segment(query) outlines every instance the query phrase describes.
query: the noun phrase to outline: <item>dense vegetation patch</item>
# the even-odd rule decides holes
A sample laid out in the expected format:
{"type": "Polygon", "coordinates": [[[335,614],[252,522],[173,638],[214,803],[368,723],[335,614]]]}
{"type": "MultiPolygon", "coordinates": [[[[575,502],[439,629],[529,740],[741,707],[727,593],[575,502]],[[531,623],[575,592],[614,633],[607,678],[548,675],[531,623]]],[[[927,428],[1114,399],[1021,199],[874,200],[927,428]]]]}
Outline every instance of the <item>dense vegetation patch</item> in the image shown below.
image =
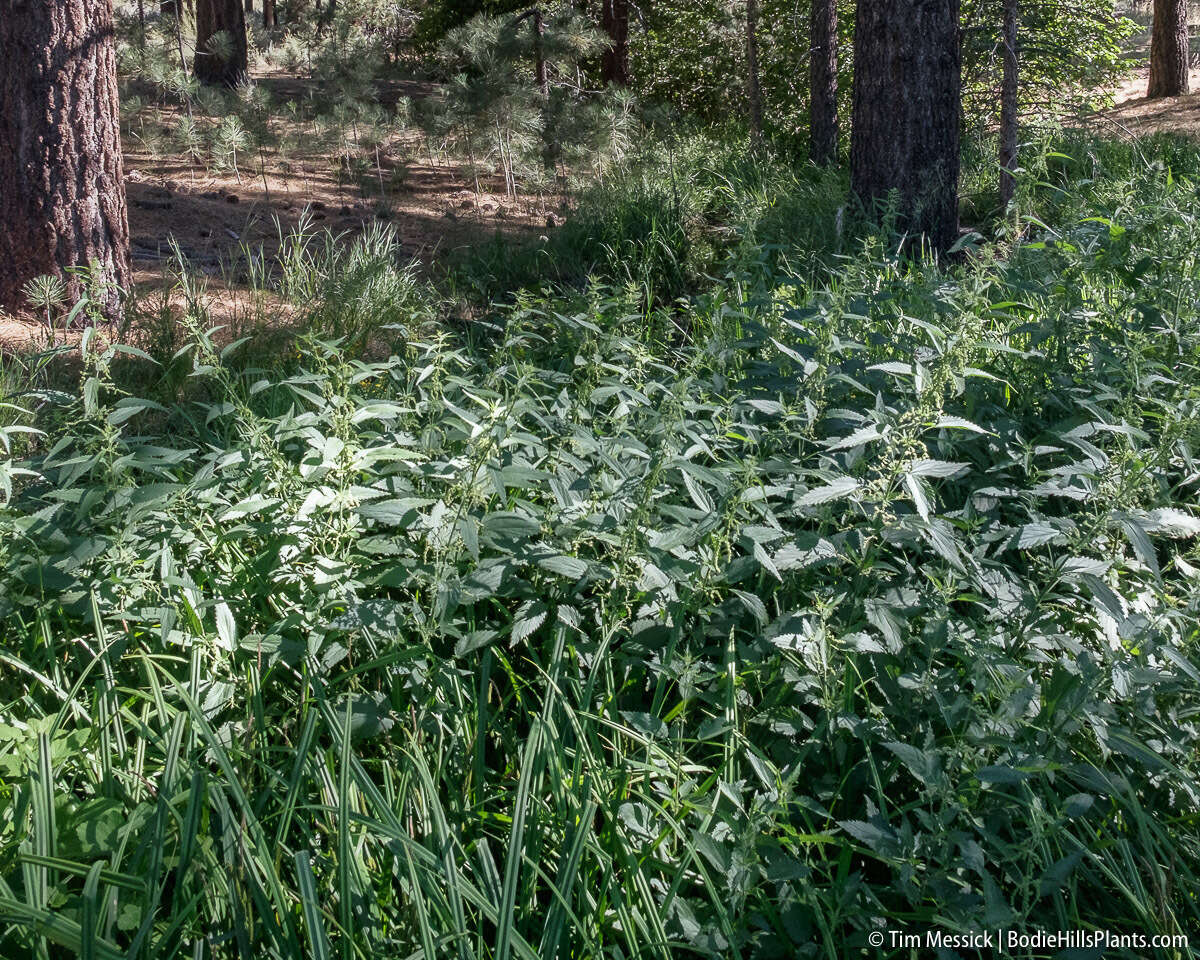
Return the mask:
{"type": "Polygon", "coordinates": [[[80,389],[12,396],[49,435],[4,474],[14,490],[0,513],[1,614],[7,639],[0,691],[0,954],[44,957],[92,943],[93,956],[669,956],[856,956],[875,929],[1090,929],[1173,933],[1198,929],[1197,669],[1200,296],[1194,148],[1160,144],[1170,167],[1123,147],[1075,141],[1040,160],[1007,241],[965,247],[958,261],[937,266],[858,224],[836,184],[808,182],[809,198],[792,207],[763,165],[724,169],[714,146],[707,174],[671,180],[613,179],[604,195],[620,274],[587,285],[538,274],[493,321],[456,334],[440,326],[384,238],[350,254],[361,283],[333,281],[302,243],[279,287],[310,276],[311,328],[288,361],[218,341],[196,303],[174,375],[139,400],[113,382],[118,350],[83,347],[80,389]],[[336,328],[354,343],[392,341],[387,359],[366,359],[327,334],[336,328]],[[647,238],[647,195],[663,206],[647,238]],[[708,237],[711,254],[680,257],[708,237]]]}

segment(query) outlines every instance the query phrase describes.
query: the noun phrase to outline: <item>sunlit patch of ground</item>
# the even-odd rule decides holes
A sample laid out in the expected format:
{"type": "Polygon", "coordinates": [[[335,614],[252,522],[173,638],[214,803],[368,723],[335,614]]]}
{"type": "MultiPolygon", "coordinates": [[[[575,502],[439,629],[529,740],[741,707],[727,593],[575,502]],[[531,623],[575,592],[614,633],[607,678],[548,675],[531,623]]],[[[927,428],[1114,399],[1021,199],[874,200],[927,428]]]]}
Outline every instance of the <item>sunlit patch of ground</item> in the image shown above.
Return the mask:
{"type": "MultiPolygon", "coordinates": [[[[393,228],[404,254],[429,265],[436,258],[498,235],[516,242],[545,232],[562,220],[558,197],[507,197],[501,176],[479,176],[478,185],[467,164],[430,150],[413,133],[399,139],[353,181],[327,153],[307,150],[249,152],[239,157],[238,170],[218,170],[158,145],[171,142],[166,133],[176,113],[150,104],[133,124],[152,137],[126,137],[124,151],[135,295],[144,308],[160,309],[177,254],[184,257],[195,272],[206,277],[214,320],[239,326],[254,310],[245,267],[247,250],[262,253],[269,268],[280,248],[280,238],[304,225],[309,231],[328,231],[348,242],[378,223],[393,228]]],[[[45,325],[24,312],[16,317],[0,314],[0,350],[34,349],[46,342],[45,325]]],[[[309,79],[273,72],[258,79],[278,101],[304,98],[309,79]]],[[[419,98],[429,93],[428,86],[410,85],[401,93],[419,98]]],[[[282,129],[293,122],[277,114],[272,123],[282,129]]],[[[292,139],[306,142],[305,129],[291,129],[292,139]]],[[[288,324],[287,311],[277,304],[280,323],[288,324]]]]}
{"type": "Polygon", "coordinates": [[[1182,97],[1147,99],[1148,69],[1141,69],[1130,74],[1113,93],[1115,102],[1112,107],[1098,112],[1092,119],[1095,129],[1102,133],[1106,126],[1112,134],[1138,137],[1160,132],[1200,135],[1200,67],[1190,70],[1190,93],[1182,97]]]}

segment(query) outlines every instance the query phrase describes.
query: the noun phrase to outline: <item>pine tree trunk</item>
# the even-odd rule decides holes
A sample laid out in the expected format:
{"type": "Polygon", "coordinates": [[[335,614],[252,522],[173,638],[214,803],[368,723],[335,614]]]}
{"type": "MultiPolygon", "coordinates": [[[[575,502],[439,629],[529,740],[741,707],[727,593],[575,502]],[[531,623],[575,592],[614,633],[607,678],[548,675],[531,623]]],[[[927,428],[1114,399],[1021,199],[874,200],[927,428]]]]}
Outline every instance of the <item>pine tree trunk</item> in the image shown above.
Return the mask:
{"type": "Polygon", "coordinates": [[[276,24],[276,13],[275,0],[263,0],[263,24],[265,29],[270,30],[275,28],[276,24]]]}
{"type": "Polygon", "coordinates": [[[761,90],[758,57],[758,0],[746,0],[746,69],[747,93],[751,135],[753,143],[757,145],[762,142],[763,128],[761,90]]]}
{"type": "Polygon", "coordinates": [[[1152,31],[1148,99],[1186,95],[1189,91],[1189,50],[1188,5],[1187,0],[1154,0],[1154,10],[1152,31]]]}
{"type": "Polygon", "coordinates": [[[1019,81],[1018,42],[1019,0],[1004,0],[1003,59],[1003,73],[1001,94],[1000,143],[999,157],[1000,173],[1000,199],[1002,209],[1007,209],[1013,198],[1016,185],[1011,171],[1016,167],[1018,146],[1018,103],[1019,81]]]}
{"type": "Polygon", "coordinates": [[[196,15],[196,54],[193,70],[199,80],[205,84],[235,87],[248,77],[248,61],[245,16],[241,0],[197,0],[196,15]],[[232,49],[231,55],[226,58],[220,57],[209,48],[215,35],[224,32],[232,49]]]}
{"type": "Polygon", "coordinates": [[[629,0],[603,0],[602,15],[602,28],[609,38],[609,45],[605,50],[602,57],[602,80],[607,85],[628,86],[630,82],[628,39],[629,29],[629,0]]]}
{"type": "Polygon", "coordinates": [[[958,0],[858,0],[854,50],[855,67],[851,155],[851,183],[856,194],[866,202],[885,200],[894,189],[898,192],[899,228],[926,236],[934,248],[944,250],[956,241],[958,228],[957,195],[960,160],[960,131],[961,83],[958,0]]]}
{"type": "MultiPolygon", "coordinates": [[[[0,198],[0,306],[12,309],[24,306],[22,285],[37,275],[64,275],[67,268],[97,266],[92,278],[104,285],[99,304],[107,317],[116,320],[120,309],[118,287],[127,289],[131,278],[126,198],[123,182],[112,0],[21,0],[6,4],[0,19],[0,198]]],[[[73,298],[83,293],[82,284],[72,278],[68,286],[73,298]]]]}
{"type": "Polygon", "coordinates": [[[535,81],[542,99],[548,98],[549,92],[547,66],[544,49],[545,28],[543,12],[540,8],[535,8],[532,18],[533,24],[533,43],[535,59],[535,81]]]}
{"type": "Polygon", "coordinates": [[[812,0],[811,10],[810,95],[810,159],[818,165],[830,165],[836,163],[838,146],[837,92],[838,84],[837,9],[836,0],[812,0]]]}

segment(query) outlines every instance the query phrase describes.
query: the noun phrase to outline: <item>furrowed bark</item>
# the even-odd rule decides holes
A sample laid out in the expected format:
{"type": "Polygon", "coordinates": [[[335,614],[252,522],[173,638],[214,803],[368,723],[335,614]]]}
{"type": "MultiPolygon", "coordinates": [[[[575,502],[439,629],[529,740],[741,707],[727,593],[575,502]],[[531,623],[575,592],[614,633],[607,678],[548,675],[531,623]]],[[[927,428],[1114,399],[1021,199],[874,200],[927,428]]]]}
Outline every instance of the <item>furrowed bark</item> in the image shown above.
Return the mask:
{"type": "Polygon", "coordinates": [[[114,321],[120,313],[119,288],[128,288],[131,276],[126,196],[124,187],[119,123],[115,41],[111,0],[14,0],[0,19],[0,218],[0,305],[11,310],[24,306],[23,284],[40,275],[53,274],[67,279],[70,296],[79,297],[85,286],[66,271],[91,265],[101,312],[114,321]]]}
{"type": "Polygon", "coordinates": [[[1189,92],[1189,51],[1188,0],[1155,0],[1152,31],[1149,84],[1147,98],[1182,96],[1189,92]]]}
{"type": "Polygon", "coordinates": [[[812,0],[810,31],[811,40],[810,63],[810,160],[819,165],[831,165],[837,162],[838,138],[837,99],[838,81],[837,16],[836,0],[812,0]]]}
{"type": "Polygon", "coordinates": [[[935,249],[946,250],[956,241],[958,229],[957,195],[960,161],[960,109],[961,91],[958,0],[858,0],[854,55],[855,71],[850,178],[854,191],[867,204],[886,199],[895,191],[900,229],[925,236],[935,249]]]}

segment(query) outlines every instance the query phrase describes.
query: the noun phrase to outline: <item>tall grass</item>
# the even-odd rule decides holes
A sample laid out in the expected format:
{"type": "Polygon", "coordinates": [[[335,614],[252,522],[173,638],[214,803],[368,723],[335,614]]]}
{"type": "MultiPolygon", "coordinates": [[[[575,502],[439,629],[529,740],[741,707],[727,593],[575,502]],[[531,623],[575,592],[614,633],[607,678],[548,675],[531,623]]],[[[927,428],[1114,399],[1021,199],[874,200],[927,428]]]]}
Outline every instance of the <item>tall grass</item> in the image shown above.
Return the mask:
{"type": "MultiPolygon", "coordinates": [[[[365,359],[313,326],[292,363],[221,347],[198,309],[186,319],[187,394],[136,399],[113,381],[119,353],[84,345],[80,389],[57,399],[55,434],[19,464],[29,471],[0,513],[1,614],[8,640],[0,654],[0,954],[6,957],[480,957],[859,956],[875,931],[1086,929],[1172,934],[1200,930],[1197,753],[1197,468],[1200,337],[1192,152],[1171,170],[1095,145],[1090,185],[1066,194],[1051,155],[1023,198],[1022,234],[942,267],[897,252],[897,238],[837,222],[840,191],[792,207],[753,170],[711,179],[736,227],[685,302],[645,290],[679,291],[650,253],[607,282],[518,295],[487,332],[438,330],[422,304],[317,285],[306,308],[332,330],[339,310],[387,319],[392,356],[365,359]],[[808,216],[820,221],[820,238],[774,244],[808,216]]],[[[391,276],[396,252],[385,244],[363,254],[363,277],[391,276]]],[[[640,210],[645,195],[636,183],[618,196],[640,210]]]]}
{"type": "Polygon", "coordinates": [[[487,302],[506,301],[514,290],[582,289],[597,278],[610,285],[635,289],[649,307],[669,305],[678,298],[702,289],[736,249],[779,267],[779,256],[787,250],[790,272],[808,275],[841,250],[849,231],[858,224],[852,209],[849,217],[840,173],[812,168],[796,168],[767,155],[748,156],[743,143],[694,133],[648,144],[628,163],[613,170],[579,198],[564,225],[535,242],[515,246],[510,239],[498,237],[449,261],[446,280],[450,291],[487,302]]]}

